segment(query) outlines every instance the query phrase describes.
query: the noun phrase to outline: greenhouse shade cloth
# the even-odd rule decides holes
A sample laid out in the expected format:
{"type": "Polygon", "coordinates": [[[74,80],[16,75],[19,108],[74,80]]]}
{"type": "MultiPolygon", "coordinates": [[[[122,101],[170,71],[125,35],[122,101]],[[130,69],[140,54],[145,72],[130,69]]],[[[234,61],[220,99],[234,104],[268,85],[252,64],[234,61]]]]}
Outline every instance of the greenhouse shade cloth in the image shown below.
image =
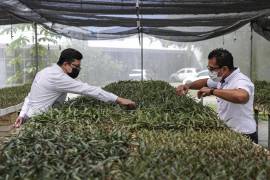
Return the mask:
{"type": "Polygon", "coordinates": [[[254,30],[265,37],[269,37],[269,28],[265,28],[266,23],[262,23],[270,14],[270,0],[142,0],[60,0],[6,0],[0,2],[0,8],[1,14],[0,21],[0,25],[33,22],[43,25],[45,28],[68,37],[85,40],[124,38],[135,34],[141,32],[160,38],[173,41],[186,42],[208,39],[234,31],[248,23],[252,22],[254,30]]]}

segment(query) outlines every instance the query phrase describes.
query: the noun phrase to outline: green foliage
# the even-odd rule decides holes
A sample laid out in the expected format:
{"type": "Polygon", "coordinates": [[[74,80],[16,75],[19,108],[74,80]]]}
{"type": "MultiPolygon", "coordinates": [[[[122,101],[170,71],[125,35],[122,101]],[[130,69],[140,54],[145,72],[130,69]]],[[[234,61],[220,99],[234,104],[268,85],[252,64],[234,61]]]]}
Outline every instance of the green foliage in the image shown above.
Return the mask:
{"type": "Polygon", "coordinates": [[[14,50],[24,47],[30,42],[29,38],[28,40],[26,36],[20,35],[17,39],[13,40],[8,46],[7,53],[10,54],[14,53],[14,50]]]}
{"type": "Polygon", "coordinates": [[[255,85],[255,92],[254,103],[255,107],[262,111],[270,112],[270,83],[265,81],[256,81],[254,85],[255,85]]]}
{"type": "Polygon", "coordinates": [[[214,131],[208,132],[190,132],[186,134],[182,133],[167,131],[143,131],[138,133],[139,143],[136,156],[130,156],[128,160],[126,161],[123,170],[125,173],[125,179],[209,179],[266,179],[270,172],[270,164],[266,157],[268,157],[267,153],[263,148],[254,146],[250,141],[241,135],[228,130],[222,131],[214,131]]]}
{"type": "Polygon", "coordinates": [[[218,118],[213,110],[198,103],[189,97],[179,97],[175,95],[175,89],[167,83],[160,81],[151,81],[143,82],[124,81],[108,85],[104,88],[124,97],[130,98],[138,102],[138,108],[134,110],[128,110],[118,105],[107,104],[88,97],[81,97],[68,102],[58,109],[52,109],[48,112],[32,118],[26,123],[18,136],[11,139],[4,146],[0,155],[0,176],[4,179],[128,179],[265,179],[270,172],[270,166],[267,154],[264,149],[254,146],[252,142],[241,135],[230,131],[218,118]]]}
{"type": "Polygon", "coordinates": [[[11,87],[0,89],[0,109],[2,109],[11,106],[16,105],[23,102],[25,97],[27,96],[30,90],[31,86],[30,84],[24,84],[26,85],[11,87]]]}
{"type": "Polygon", "coordinates": [[[9,179],[85,179],[86,177],[92,179],[98,177],[103,179],[108,176],[112,176],[115,170],[120,169],[118,167],[121,163],[129,154],[128,148],[130,143],[128,135],[118,130],[113,130],[109,132],[90,125],[80,124],[70,120],[67,122],[62,122],[62,125],[57,125],[52,122],[48,122],[44,127],[42,123],[37,122],[27,124],[24,130],[24,133],[12,141],[6,146],[0,159],[0,176],[9,179]],[[69,125],[76,124],[74,129],[69,125]],[[81,128],[76,128],[77,125],[81,128]]]}

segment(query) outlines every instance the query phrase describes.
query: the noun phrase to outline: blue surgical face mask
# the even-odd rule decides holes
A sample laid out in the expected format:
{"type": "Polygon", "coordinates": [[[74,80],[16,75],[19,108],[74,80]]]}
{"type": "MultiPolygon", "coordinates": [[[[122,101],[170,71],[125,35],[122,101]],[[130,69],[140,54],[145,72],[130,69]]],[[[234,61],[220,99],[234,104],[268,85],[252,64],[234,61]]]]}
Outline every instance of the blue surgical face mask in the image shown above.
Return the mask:
{"type": "Polygon", "coordinates": [[[208,74],[211,80],[215,81],[216,82],[220,82],[222,80],[222,76],[218,76],[218,72],[214,71],[209,71],[208,74]]]}

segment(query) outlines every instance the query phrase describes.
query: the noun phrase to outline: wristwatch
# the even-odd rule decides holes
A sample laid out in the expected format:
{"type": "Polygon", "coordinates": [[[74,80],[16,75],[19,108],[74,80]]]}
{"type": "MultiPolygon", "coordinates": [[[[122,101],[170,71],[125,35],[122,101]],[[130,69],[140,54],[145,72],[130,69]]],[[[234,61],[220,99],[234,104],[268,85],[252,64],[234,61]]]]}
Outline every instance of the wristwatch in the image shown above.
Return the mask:
{"type": "Polygon", "coordinates": [[[213,95],[215,89],[213,88],[211,88],[210,93],[210,95],[213,95]]]}

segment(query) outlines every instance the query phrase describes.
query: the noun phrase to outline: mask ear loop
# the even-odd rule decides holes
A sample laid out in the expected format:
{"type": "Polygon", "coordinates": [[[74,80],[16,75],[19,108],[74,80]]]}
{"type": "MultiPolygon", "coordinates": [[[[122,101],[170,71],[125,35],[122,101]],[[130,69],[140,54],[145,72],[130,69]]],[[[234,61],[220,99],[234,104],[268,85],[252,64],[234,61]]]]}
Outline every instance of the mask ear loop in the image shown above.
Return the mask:
{"type": "MultiPolygon", "coordinates": [[[[224,72],[223,73],[221,83],[222,85],[225,81],[226,76],[225,78],[223,78],[224,74],[224,72]]],[[[224,67],[225,68],[229,69],[228,66],[223,66],[219,69],[222,69],[224,71],[224,67]]]]}

